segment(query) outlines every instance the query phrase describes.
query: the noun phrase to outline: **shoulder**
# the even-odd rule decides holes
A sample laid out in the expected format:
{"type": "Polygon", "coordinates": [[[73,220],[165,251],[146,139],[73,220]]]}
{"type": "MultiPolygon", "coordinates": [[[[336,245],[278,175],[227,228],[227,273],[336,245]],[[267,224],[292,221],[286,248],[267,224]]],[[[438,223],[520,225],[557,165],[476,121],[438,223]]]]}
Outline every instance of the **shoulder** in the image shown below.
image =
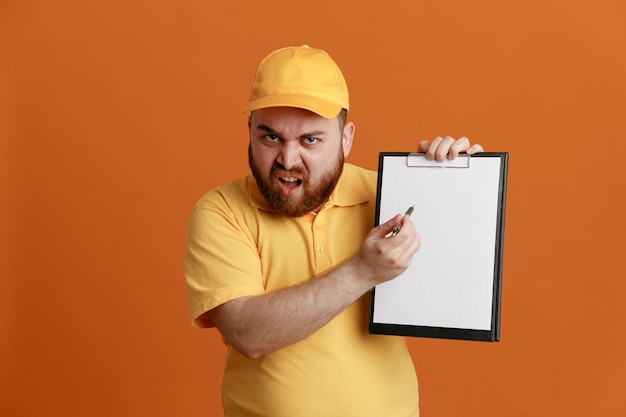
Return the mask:
{"type": "Polygon", "coordinates": [[[339,206],[351,206],[373,201],[376,195],[377,173],[351,164],[344,164],[342,175],[331,198],[332,203],[339,206]]]}
{"type": "Polygon", "coordinates": [[[344,164],[344,179],[351,189],[361,189],[367,192],[375,192],[377,183],[378,173],[374,171],[350,164],[344,164]]]}
{"type": "Polygon", "coordinates": [[[242,223],[244,219],[249,218],[253,210],[248,183],[248,176],[244,176],[233,181],[216,187],[205,193],[194,205],[189,216],[189,223],[190,229],[209,229],[214,230],[224,227],[231,227],[242,223]]]}
{"type": "Polygon", "coordinates": [[[344,163],[344,173],[350,180],[354,180],[359,181],[365,183],[371,183],[375,184],[377,180],[378,173],[372,170],[366,169],[362,167],[347,163],[344,163]]]}
{"type": "Polygon", "coordinates": [[[195,205],[197,207],[204,207],[224,204],[228,204],[228,202],[238,202],[239,205],[244,200],[249,200],[249,196],[247,184],[247,180],[248,176],[243,176],[233,181],[216,187],[208,191],[199,199],[195,205]]]}

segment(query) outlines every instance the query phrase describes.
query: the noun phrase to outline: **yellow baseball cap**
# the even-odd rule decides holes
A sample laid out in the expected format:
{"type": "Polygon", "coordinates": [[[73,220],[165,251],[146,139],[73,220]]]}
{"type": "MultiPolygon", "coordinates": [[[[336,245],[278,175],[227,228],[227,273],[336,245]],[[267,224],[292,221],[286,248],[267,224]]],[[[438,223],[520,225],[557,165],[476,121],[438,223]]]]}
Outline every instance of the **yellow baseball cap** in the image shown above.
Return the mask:
{"type": "Polygon", "coordinates": [[[306,44],[301,46],[282,48],[272,52],[261,62],[257,70],[250,98],[243,112],[247,112],[268,107],[295,107],[308,110],[330,119],[336,117],[342,108],[349,109],[349,95],[347,85],[341,70],[328,54],[324,50],[312,48],[306,44]]]}

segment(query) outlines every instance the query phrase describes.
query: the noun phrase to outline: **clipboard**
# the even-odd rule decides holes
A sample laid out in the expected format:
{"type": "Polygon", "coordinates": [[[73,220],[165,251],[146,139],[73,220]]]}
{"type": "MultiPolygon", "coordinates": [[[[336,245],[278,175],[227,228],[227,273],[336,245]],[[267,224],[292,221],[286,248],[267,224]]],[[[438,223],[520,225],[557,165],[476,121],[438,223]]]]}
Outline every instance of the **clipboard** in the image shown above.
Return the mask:
{"type": "Polygon", "coordinates": [[[487,152],[474,155],[460,155],[454,160],[441,163],[426,160],[424,154],[389,152],[381,152],[379,156],[376,213],[376,226],[415,204],[411,218],[421,239],[421,246],[408,269],[401,275],[372,289],[371,298],[369,333],[380,334],[493,342],[500,341],[501,290],[506,187],[508,168],[508,152],[487,152]]]}

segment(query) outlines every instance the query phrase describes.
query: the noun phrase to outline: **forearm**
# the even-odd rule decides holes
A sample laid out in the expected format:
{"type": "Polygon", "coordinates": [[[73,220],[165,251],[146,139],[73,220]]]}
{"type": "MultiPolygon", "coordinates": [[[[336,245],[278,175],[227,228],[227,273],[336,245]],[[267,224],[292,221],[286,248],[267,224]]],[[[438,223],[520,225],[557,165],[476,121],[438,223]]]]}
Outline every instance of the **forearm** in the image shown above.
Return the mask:
{"type": "Polygon", "coordinates": [[[351,259],[322,276],[310,280],[300,285],[258,296],[237,298],[213,309],[209,313],[213,321],[230,345],[249,357],[254,358],[273,352],[304,339],[319,329],[375,285],[393,279],[408,268],[412,258],[419,247],[420,242],[410,218],[405,218],[400,233],[391,239],[386,237],[402,219],[402,215],[398,214],[387,222],[378,226],[372,230],[359,250],[351,259]]]}
{"type": "Polygon", "coordinates": [[[249,357],[254,358],[267,354],[302,340],[322,327],[371,288],[373,286],[367,280],[359,279],[357,268],[352,263],[347,263],[321,276],[300,285],[258,296],[236,299],[216,308],[210,312],[211,317],[229,344],[249,357]]]}

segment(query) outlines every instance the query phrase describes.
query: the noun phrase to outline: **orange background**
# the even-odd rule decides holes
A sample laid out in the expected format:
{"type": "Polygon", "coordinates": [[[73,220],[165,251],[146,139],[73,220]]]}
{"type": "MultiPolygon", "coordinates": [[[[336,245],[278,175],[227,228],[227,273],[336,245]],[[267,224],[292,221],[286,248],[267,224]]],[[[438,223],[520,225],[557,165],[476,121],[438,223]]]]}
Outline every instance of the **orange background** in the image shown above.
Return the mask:
{"type": "Polygon", "coordinates": [[[496,344],[415,338],[408,340],[421,383],[421,407],[423,416],[613,416],[626,414],[625,266],[626,246],[625,165],[626,139],[626,3],[620,0],[440,1],[390,1],[370,5],[356,0],[300,2],[286,0],[248,1],[4,1],[0,3],[0,93],[0,277],[0,413],[4,416],[221,416],[219,388],[225,350],[217,333],[189,327],[182,269],[187,216],[193,204],[207,189],[246,173],[247,119],[241,112],[258,62],[274,48],[305,43],[328,50],[345,72],[351,91],[351,119],[358,126],[350,162],[376,169],[378,151],[412,151],[420,140],[440,135],[467,136],[492,151],[510,151],[505,240],[501,342],[496,344]]]}

